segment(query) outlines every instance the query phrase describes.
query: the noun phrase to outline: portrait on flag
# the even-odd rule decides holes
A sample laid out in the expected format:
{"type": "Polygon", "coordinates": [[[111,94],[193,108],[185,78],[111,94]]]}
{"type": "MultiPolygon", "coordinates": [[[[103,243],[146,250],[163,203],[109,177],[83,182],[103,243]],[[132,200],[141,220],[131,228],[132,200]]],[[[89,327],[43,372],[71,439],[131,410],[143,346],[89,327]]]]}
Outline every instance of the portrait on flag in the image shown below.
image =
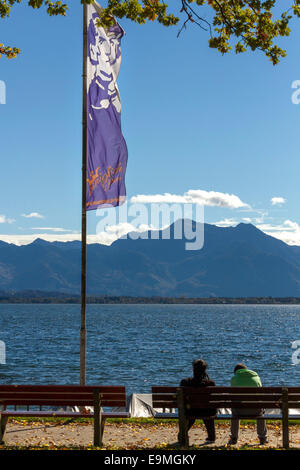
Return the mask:
{"type": "Polygon", "coordinates": [[[86,210],[92,210],[101,207],[114,207],[122,204],[126,199],[125,176],[128,155],[126,143],[121,130],[121,101],[117,83],[121,62],[121,42],[124,32],[120,25],[116,22],[110,27],[99,27],[98,23],[101,7],[95,2],[88,6],[87,68],[87,179],[86,210]]]}

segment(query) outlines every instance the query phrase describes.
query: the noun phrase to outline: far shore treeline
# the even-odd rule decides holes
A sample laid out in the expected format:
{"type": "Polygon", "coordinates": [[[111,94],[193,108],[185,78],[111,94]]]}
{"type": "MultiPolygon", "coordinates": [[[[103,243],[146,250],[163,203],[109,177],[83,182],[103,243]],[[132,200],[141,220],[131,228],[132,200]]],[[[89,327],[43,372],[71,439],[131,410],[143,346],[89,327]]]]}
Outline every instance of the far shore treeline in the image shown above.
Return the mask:
{"type": "MultiPolygon", "coordinates": [[[[279,304],[300,304],[300,297],[241,297],[239,298],[225,297],[189,298],[184,296],[176,297],[151,297],[117,296],[103,296],[89,295],[87,298],[87,304],[264,304],[268,305],[279,304]]],[[[12,303],[19,304],[80,304],[80,296],[76,296],[65,293],[55,292],[27,291],[23,292],[13,293],[0,292],[0,304],[7,304],[12,303]]]]}

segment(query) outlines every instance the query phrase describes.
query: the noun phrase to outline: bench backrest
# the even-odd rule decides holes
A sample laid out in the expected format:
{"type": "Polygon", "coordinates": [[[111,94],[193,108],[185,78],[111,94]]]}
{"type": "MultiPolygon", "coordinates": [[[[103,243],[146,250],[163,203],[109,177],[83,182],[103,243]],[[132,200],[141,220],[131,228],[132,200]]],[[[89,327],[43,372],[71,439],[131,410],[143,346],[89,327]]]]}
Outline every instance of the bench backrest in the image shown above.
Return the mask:
{"type": "Polygon", "coordinates": [[[94,395],[97,391],[100,395],[101,406],[106,407],[126,407],[126,391],[124,386],[90,386],[68,385],[0,385],[0,406],[6,407],[11,405],[16,406],[81,406],[94,406],[94,395]]]}
{"type": "Polygon", "coordinates": [[[243,408],[247,409],[264,408],[282,408],[282,403],[284,390],[287,390],[286,394],[290,408],[300,408],[300,387],[205,387],[200,387],[196,388],[186,387],[160,387],[154,386],[152,389],[153,408],[177,408],[177,394],[180,389],[182,391],[186,408],[243,408]]]}
{"type": "Polygon", "coordinates": [[[152,407],[155,409],[168,409],[177,408],[177,393],[178,387],[162,386],[152,386],[152,407]]]}

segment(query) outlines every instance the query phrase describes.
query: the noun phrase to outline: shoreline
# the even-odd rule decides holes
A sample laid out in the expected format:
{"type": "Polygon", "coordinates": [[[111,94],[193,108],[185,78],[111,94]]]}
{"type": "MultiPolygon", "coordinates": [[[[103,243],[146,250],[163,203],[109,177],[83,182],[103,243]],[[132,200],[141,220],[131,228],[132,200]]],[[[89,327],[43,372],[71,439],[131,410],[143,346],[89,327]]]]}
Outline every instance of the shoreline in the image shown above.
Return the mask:
{"type": "MultiPolygon", "coordinates": [[[[119,296],[88,296],[86,304],[91,305],[178,305],[220,305],[222,306],[227,305],[231,306],[248,305],[300,305],[300,298],[296,297],[277,298],[269,297],[241,297],[199,298],[173,297],[141,297],[119,296]]],[[[0,304],[81,304],[80,297],[64,294],[52,294],[40,293],[28,295],[6,295],[0,293],[0,304]]]]}

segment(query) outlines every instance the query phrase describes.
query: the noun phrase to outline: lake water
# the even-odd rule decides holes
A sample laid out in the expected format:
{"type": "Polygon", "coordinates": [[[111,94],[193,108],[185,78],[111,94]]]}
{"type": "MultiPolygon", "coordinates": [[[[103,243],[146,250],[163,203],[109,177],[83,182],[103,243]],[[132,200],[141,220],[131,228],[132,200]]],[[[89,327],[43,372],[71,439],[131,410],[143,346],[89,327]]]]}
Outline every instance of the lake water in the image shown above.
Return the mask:
{"type": "MultiPolygon", "coordinates": [[[[192,375],[191,363],[194,358],[203,357],[209,364],[209,375],[220,385],[228,385],[236,362],[245,362],[249,368],[256,370],[260,375],[264,385],[281,385],[300,386],[300,365],[293,365],[291,342],[300,339],[300,306],[224,305],[87,305],[87,384],[126,385],[128,393],[150,393],[152,385],[177,385],[182,377],[192,375]]],[[[79,351],[80,305],[36,305],[0,304],[0,340],[6,343],[6,365],[0,364],[0,383],[75,384],[79,382],[79,351]]]]}

